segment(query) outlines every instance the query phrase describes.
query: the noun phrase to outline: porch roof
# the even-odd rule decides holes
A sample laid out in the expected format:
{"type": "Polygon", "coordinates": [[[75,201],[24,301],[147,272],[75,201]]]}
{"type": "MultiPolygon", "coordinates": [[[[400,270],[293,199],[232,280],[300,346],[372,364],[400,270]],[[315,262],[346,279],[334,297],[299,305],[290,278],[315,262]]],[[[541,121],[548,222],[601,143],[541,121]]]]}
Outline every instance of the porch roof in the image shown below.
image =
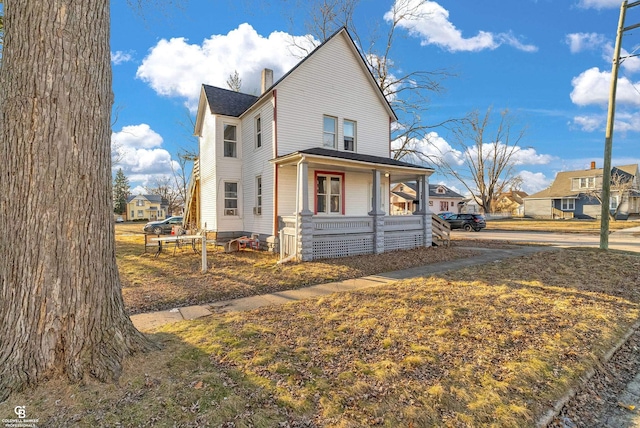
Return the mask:
{"type": "Polygon", "coordinates": [[[341,151],[317,147],[298,151],[285,155],[276,158],[271,160],[274,164],[282,166],[287,165],[293,165],[303,159],[307,160],[311,164],[325,165],[346,170],[378,169],[390,174],[406,176],[420,176],[424,175],[429,176],[435,171],[431,168],[404,162],[389,158],[345,151],[341,151]]]}

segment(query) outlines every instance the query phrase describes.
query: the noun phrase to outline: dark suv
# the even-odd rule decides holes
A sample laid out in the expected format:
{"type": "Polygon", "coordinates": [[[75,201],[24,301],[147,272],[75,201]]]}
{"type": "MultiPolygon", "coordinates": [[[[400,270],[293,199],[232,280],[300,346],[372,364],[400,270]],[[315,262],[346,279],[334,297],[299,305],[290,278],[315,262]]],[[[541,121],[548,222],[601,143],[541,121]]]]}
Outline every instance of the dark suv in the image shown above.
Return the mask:
{"type": "Polygon", "coordinates": [[[464,229],[465,231],[469,231],[473,230],[477,232],[486,227],[486,223],[484,217],[479,214],[455,214],[445,219],[450,225],[451,229],[464,229]]]}
{"type": "Polygon", "coordinates": [[[180,216],[174,216],[163,220],[150,222],[146,224],[143,228],[144,232],[158,234],[167,234],[171,233],[173,226],[181,226],[183,218],[180,216]]]}

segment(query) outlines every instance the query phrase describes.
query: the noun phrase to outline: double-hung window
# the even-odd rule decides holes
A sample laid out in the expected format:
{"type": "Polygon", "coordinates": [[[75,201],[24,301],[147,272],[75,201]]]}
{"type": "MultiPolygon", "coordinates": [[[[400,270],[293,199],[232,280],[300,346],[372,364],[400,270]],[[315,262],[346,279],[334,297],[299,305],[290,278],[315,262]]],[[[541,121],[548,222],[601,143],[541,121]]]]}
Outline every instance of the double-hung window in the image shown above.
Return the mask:
{"type": "Polygon", "coordinates": [[[238,212],[238,182],[224,182],[224,216],[236,216],[238,212]]]}
{"type": "Polygon", "coordinates": [[[610,196],[610,210],[614,210],[615,211],[618,207],[618,195],[614,195],[616,196],[610,196]]]}
{"type": "Polygon", "coordinates": [[[323,116],[323,147],[331,148],[336,150],[336,142],[337,120],[335,117],[327,116],[323,116]]]}
{"type": "Polygon", "coordinates": [[[315,194],[316,198],[316,214],[324,213],[325,214],[344,214],[343,199],[343,174],[316,174],[316,190],[315,194]]]}
{"type": "Polygon", "coordinates": [[[262,145],[262,135],[261,122],[261,118],[262,117],[258,116],[255,119],[255,142],[256,148],[260,148],[262,145]]]}
{"type": "Polygon", "coordinates": [[[561,210],[566,211],[571,211],[575,210],[575,199],[563,198],[561,201],[561,210]]]}
{"type": "Polygon", "coordinates": [[[237,158],[237,134],[235,125],[224,124],[224,157],[237,158]]]}
{"type": "Polygon", "coordinates": [[[348,120],[343,120],[343,129],[344,151],[356,151],[356,122],[348,120]]]}
{"type": "Polygon", "coordinates": [[[254,210],[254,214],[257,215],[261,215],[262,213],[262,177],[257,175],[256,180],[256,204],[254,210]]]}

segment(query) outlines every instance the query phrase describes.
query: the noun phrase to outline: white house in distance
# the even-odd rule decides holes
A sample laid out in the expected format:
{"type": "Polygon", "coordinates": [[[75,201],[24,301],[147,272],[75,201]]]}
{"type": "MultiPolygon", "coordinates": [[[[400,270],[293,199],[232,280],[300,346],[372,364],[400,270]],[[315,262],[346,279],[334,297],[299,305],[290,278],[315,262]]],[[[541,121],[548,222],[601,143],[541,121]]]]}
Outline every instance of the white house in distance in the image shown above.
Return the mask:
{"type": "MultiPolygon", "coordinates": [[[[447,212],[460,213],[461,208],[464,204],[466,198],[442,184],[429,184],[429,211],[436,214],[447,212]]],[[[391,199],[392,215],[398,215],[411,214],[420,204],[415,204],[416,198],[416,183],[397,183],[391,187],[391,199]]]]}
{"type": "MultiPolygon", "coordinates": [[[[419,211],[412,216],[389,216],[390,182],[417,181],[420,189],[428,189],[428,177],[433,173],[432,169],[390,159],[390,124],[398,119],[384,96],[346,29],[343,27],[274,84],[272,70],[263,70],[262,95],[254,96],[203,84],[194,132],[199,138],[199,159],[195,166],[185,222],[215,233],[218,238],[256,235],[272,249],[279,247],[282,257],[293,257],[304,260],[372,253],[431,245],[431,217],[428,211],[419,211]]],[[[428,192],[418,191],[423,208],[428,206],[428,192]]]]}

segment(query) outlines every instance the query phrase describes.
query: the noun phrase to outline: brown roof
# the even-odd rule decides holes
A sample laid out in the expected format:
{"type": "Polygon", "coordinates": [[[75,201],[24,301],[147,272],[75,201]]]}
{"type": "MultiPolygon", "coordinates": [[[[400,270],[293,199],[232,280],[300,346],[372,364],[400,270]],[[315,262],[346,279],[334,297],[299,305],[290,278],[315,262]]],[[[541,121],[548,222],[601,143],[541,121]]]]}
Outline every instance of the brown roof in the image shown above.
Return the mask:
{"type": "MultiPolygon", "coordinates": [[[[544,199],[549,198],[576,197],[585,191],[583,190],[572,190],[572,178],[601,177],[603,174],[603,168],[596,168],[584,170],[558,172],[551,186],[539,192],[527,197],[527,199],[544,199]]],[[[637,163],[632,165],[629,165],[614,167],[634,176],[638,174],[638,167],[637,163]]]]}

